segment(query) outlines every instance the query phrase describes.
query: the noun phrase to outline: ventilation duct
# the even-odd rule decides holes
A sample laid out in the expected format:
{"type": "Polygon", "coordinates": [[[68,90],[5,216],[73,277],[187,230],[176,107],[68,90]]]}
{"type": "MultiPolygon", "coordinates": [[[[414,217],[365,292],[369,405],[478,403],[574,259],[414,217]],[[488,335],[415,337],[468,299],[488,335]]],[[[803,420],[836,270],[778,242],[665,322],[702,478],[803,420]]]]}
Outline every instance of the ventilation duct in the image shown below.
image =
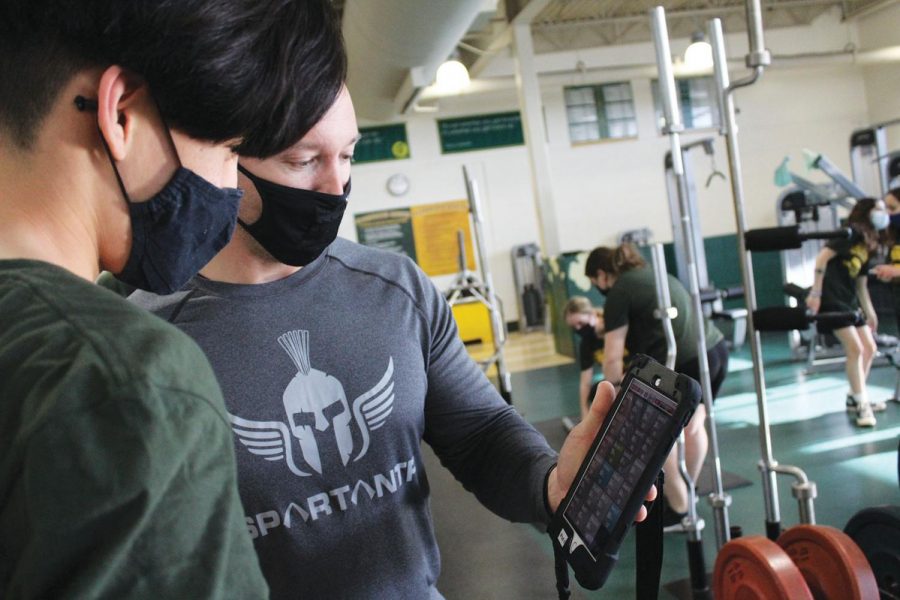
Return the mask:
{"type": "Polygon", "coordinates": [[[433,82],[437,68],[450,55],[473,24],[496,14],[497,0],[346,0],[342,24],[349,60],[348,84],[358,116],[375,121],[387,121],[409,109],[423,89],[433,82]]]}

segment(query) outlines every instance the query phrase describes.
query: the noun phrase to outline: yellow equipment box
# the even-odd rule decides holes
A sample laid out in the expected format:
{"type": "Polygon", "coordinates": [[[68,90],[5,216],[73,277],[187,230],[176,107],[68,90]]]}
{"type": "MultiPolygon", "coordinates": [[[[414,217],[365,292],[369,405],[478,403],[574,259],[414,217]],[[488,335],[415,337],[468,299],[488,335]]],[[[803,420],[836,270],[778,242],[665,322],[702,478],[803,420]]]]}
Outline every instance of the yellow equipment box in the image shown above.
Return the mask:
{"type": "Polygon", "coordinates": [[[493,337],[489,310],[484,304],[474,299],[470,300],[464,299],[452,306],[452,312],[458,328],[461,339],[465,343],[480,343],[489,345],[493,344],[493,337]]]}

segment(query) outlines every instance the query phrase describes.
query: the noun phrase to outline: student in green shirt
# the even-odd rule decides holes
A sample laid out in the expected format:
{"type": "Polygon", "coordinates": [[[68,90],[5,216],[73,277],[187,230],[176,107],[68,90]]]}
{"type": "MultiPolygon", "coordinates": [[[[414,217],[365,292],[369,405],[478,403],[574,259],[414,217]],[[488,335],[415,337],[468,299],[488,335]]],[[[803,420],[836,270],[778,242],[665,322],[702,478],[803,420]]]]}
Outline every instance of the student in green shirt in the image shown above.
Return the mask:
{"type": "MultiPolygon", "coordinates": [[[[665,363],[667,347],[661,322],[655,315],[657,300],[654,274],[633,244],[625,243],[615,248],[597,247],[589,254],[584,272],[599,291],[607,297],[604,306],[605,329],[603,371],[605,379],[616,385],[623,378],[625,353],[649,355],[660,363],[665,363]]],[[[700,376],[697,349],[698,332],[694,320],[690,295],[677,278],[668,275],[671,303],[677,310],[677,316],[672,321],[676,344],[676,370],[698,380],[700,376]]],[[[706,412],[702,403],[684,430],[686,461],[690,475],[696,481],[707,453],[708,439],[704,425],[706,412]]],[[[674,449],[665,464],[666,483],[664,494],[669,509],[667,521],[676,526],[688,508],[687,488],[677,469],[677,456],[674,449]]],[[[705,336],[713,399],[718,393],[727,373],[728,349],[722,333],[712,324],[707,321],[705,336]]]]}
{"type": "Polygon", "coordinates": [[[177,290],[228,242],[234,229],[238,203],[236,149],[253,156],[270,156],[286,148],[316,123],[340,91],[346,68],[340,29],[327,0],[93,0],[5,0],[0,7],[0,531],[0,597],[10,600],[25,598],[268,598],[268,590],[251,543],[238,495],[232,437],[220,390],[201,350],[185,334],[94,283],[101,269],[138,288],[162,293],[177,290]]]}

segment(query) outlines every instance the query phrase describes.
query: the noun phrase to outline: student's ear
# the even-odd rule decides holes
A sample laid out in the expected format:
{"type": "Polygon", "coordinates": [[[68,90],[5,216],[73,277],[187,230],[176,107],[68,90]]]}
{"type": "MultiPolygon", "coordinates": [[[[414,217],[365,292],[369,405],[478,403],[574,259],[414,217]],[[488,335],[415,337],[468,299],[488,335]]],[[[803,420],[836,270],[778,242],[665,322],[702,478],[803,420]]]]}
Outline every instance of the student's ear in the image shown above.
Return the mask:
{"type": "Polygon", "coordinates": [[[144,85],[120,66],[114,65],[107,68],[101,75],[98,91],[98,122],[101,133],[105,139],[113,160],[120,161],[125,157],[132,142],[134,129],[134,111],[137,105],[138,90],[144,85]]]}

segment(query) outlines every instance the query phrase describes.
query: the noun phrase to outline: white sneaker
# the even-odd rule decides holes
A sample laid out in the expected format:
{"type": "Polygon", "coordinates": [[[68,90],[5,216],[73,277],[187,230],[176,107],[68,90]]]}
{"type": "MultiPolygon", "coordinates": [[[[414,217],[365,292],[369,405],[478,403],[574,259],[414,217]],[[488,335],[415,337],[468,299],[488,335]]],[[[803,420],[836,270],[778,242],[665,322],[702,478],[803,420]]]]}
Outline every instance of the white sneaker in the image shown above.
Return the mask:
{"type": "MultiPolygon", "coordinates": [[[[851,394],[847,394],[845,403],[847,412],[858,412],[858,407],[856,401],[851,394]]],[[[872,412],[882,412],[886,410],[886,403],[883,401],[871,401],[869,402],[872,412]]]]}
{"type": "Polygon", "coordinates": [[[857,426],[864,427],[872,427],[876,425],[876,420],[872,410],[872,406],[865,405],[857,411],[856,422],[857,426]]]}

